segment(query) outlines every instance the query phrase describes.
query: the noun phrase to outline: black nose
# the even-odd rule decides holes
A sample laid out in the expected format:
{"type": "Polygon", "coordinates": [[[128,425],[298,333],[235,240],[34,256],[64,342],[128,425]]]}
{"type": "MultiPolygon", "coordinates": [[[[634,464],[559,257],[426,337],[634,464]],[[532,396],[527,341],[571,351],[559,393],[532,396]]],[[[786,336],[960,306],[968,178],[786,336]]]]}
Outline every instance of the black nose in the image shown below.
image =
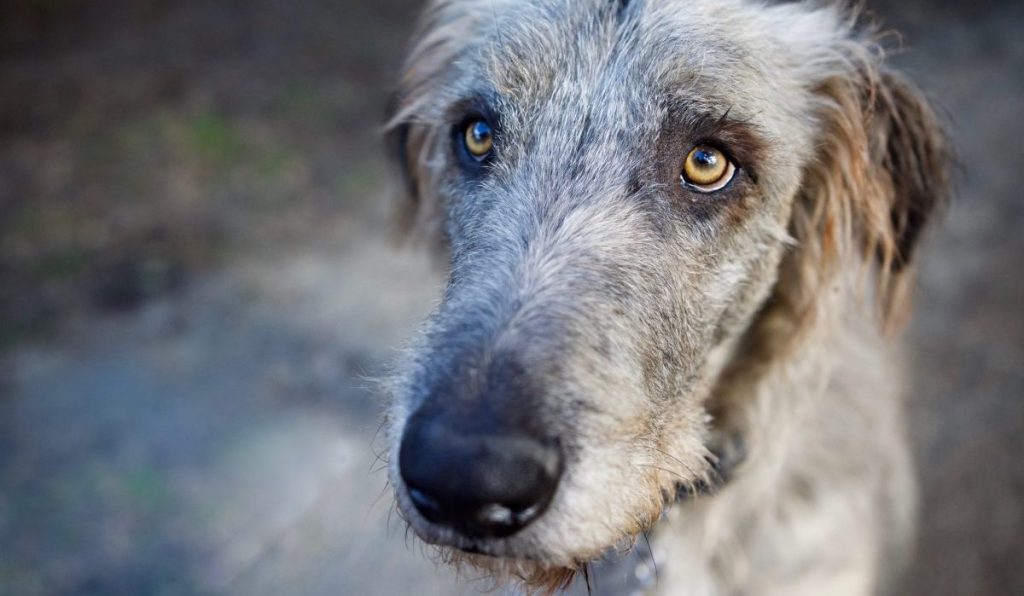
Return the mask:
{"type": "Polygon", "coordinates": [[[504,537],[515,533],[540,516],[545,511],[555,492],[562,471],[562,456],[557,446],[522,434],[502,434],[462,432],[450,428],[444,421],[414,414],[407,423],[399,452],[399,469],[411,499],[419,512],[431,522],[450,527],[469,537],[504,537]]]}

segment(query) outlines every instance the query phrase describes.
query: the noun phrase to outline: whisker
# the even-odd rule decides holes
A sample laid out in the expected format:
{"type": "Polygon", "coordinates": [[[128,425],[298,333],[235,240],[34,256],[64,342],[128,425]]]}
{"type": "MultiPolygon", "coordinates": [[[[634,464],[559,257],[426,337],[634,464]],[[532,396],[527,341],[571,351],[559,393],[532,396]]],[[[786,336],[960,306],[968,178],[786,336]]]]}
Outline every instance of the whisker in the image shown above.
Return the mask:
{"type": "Polygon", "coordinates": [[[380,492],[377,496],[371,503],[368,509],[366,518],[371,513],[373,509],[389,491],[390,487],[390,480],[386,480],[384,486],[380,492]]]}
{"type": "Polygon", "coordinates": [[[649,540],[648,531],[643,531],[642,535],[645,541],[653,568],[655,577],[655,585],[657,585],[659,578],[659,572],[656,559],[654,555],[654,552],[649,540]]]}

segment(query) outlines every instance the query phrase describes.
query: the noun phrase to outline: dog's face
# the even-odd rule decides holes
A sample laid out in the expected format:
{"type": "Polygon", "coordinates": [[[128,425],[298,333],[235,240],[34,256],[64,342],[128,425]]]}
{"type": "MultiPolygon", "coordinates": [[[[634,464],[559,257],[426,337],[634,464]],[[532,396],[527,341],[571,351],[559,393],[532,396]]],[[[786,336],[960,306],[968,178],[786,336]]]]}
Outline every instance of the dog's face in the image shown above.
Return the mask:
{"type": "Polygon", "coordinates": [[[898,101],[869,101],[868,76],[853,66],[864,46],[850,40],[836,12],[789,4],[772,7],[739,1],[603,0],[455,0],[433,3],[401,84],[393,134],[409,184],[411,223],[439,236],[451,261],[444,296],[393,383],[390,419],[390,474],[402,515],[424,541],[478,554],[471,560],[538,579],[546,570],[574,567],[652,525],[677,487],[704,481],[709,468],[707,398],[729,353],[769,297],[794,244],[817,229],[844,225],[862,236],[849,242],[889,256],[886,267],[910,255],[900,239],[920,227],[896,211],[897,171],[865,153],[892,144],[873,132],[866,113],[880,107],[898,113],[898,101]],[[836,195],[860,183],[873,198],[848,199],[852,220],[826,221],[832,211],[813,208],[816,189],[836,195]],[[881,211],[883,234],[855,219],[865,211],[881,211]],[[839,167],[834,162],[849,153],[857,164],[839,167]],[[815,223],[795,226],[796,215],[815,223]]]}

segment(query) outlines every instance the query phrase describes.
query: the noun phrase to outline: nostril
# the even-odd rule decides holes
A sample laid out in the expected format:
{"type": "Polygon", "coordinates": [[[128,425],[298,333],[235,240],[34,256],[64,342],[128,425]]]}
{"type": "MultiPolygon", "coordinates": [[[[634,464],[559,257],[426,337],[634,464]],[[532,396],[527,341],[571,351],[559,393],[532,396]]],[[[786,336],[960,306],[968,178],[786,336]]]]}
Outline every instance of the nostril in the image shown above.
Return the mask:
{"type": "Polygon", "coordinates": [[[409,495],[411,500],[418,511],[426,518],[432,522],[437,522],[440,520],[441,508],[438,501],[423,491],[409,487],[409,495]]]}
{"type": "MultiPolygon", "coordinates": [[[[486,533],[498,537],[503,537],[513,534],[534,520],[542,511],[541,503],[522,509],[515,509],[498,503],[484,504],[475,513],[476,527],[486,529],[486,533]]],[[[546,501],[543,505],[547,505],[546,501]]]]}
{"type": "Polygon", "coordinates": [[[487,525],[491,525],[496,527],[511,526],[515,523],[515,514],[512,509],[496,503],[483,505],[476,513],[477,522],[487,525]]]}
{"type": "Polygon", "coordinates": [[[486,529],[484,533],[496,536],[505,536],[510,535],[534,520],[543,511],[540,503],[524,507],[495,503],[486,503],[479,505],[468,503],[446,508],[434,497],[420,489],[409,487],[408,492],[411,501],[422,516],[434,523],[449,524],[454,520],[462,519],[475,529],[486,529]]]}

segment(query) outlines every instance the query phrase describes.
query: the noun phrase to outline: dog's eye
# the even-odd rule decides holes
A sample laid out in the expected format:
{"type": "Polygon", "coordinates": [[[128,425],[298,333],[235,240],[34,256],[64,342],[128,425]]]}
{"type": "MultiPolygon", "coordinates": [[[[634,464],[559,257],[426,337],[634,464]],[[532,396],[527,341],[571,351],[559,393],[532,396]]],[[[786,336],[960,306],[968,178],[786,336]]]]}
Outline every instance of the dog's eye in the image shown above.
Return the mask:
{"type": "Polygon", "coordinates": [[[472,157],[479,161],[485,160],[491,153],[493,146],[493,142],[492,129],[489,123],[482,119],[475,119],[467,123],[464,132],[464,143],[467,150],[472,157]]]}
{"type": "Polygon", "coordinates": [[[709,145],[698,145],[689,152],[684,162],[681,178],[685,185],[698,191],[707,193],[719,190],[727,185],[732,179],[736,171],[736,167],[726,154],[721,150],[709,145]]]}

